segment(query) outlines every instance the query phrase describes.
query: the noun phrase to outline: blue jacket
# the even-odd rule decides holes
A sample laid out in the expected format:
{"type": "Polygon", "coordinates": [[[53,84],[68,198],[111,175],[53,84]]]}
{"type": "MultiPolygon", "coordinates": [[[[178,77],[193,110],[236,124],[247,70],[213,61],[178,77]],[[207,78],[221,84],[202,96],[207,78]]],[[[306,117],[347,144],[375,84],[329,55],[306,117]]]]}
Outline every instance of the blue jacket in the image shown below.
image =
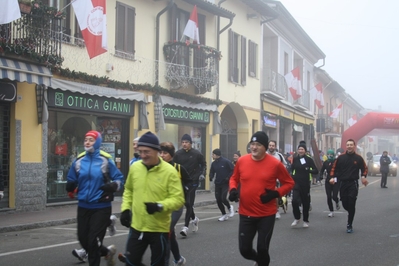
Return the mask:
{"type": "Polygon", "coordinates": [[[230,161],[223,157],[219,157],[219,158],[213,161],[211,165],[210,170],[209,176],[211,182],[213,179],[216,173],[215,184],[219,185],[220,184],[228,184],[234,169],[234,166],[230,161]]]}
{"type": "Polygon", "coordinates": [[[113,199],[113,193],[103,191],[100,187],[111,182],[118,182],[118,187],[120,190],[124,182],[124,179],[122,174],[116,166],[112,159],[112,156],[105,152],[99,149],[102,139],[98,137],[94,145],[94,152],[86,152],[81,154],[72,164],[67,176],[67,191],[73,191],[77,186],[78,190],[77,196],[78,200],[78,206],[85,208],[92,209],[104,208],[111,206],[111,202],[113,199]]]}

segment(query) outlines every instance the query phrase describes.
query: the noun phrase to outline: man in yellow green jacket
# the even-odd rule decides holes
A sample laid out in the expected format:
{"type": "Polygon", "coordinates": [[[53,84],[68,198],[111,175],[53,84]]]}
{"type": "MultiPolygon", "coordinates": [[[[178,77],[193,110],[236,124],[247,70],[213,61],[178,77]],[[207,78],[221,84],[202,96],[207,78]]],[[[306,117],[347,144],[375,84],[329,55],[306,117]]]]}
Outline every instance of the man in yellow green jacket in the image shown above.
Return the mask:
{"type": "Polygon", "coordinates": [[[184,196],[180,179],[176,170],[173,166],[161,159],[158,155],[160,147],[158,138],[152,132],[147,132],[138,140],[138,152],[142,160],[130,166],[129,173],[126,181],[121,208],[121,224],[130,228],[129,238],[127,242],[126,259],[126,263],[130,265],[141,265],[142,258],[149,244],[151,247],[151,265],[158,266],[163,266],[165,262],[165,246],[168,245],[168,236],[172,212],[182,207],[184,203],[184,196]]]}

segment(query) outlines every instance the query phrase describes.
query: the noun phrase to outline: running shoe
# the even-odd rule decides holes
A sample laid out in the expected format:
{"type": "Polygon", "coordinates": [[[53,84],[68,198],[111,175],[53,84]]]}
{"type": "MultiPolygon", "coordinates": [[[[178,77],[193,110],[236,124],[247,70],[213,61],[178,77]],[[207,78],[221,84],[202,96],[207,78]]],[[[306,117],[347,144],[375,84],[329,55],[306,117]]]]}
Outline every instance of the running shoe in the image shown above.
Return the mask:
{"type": "Polygon", "coordinates": [[[303,224],[303,228],[308,228],[309,226],[309,222],[304,222],[303,224]]]}
{"type": "Polygon", "coordinates": [[[88,254],[86,253],[85,249],[74,249],[72,252],[72,254],[82,262],[86,262],[88,258],[88,254]]]}
{"type": "Polygon", "coordinates": [[[115,245],[111,245],[107,247],[108,249],[108,253],[105,257],[105,259],[107,262],[107,266],[115,266],[116,264],[114,256],[116,253],[116,249],[115,245]]]}
{"type": "Polygon", "coordinates": [[[281,217],[281,216],[278,210],[275,217],[276,219],[280,219],[281,217]]]}
{"type": "Polygon", "coordinates": [[[180,232],[180,235],[184,237],[187,237],[188,233],[188,228],[189,227],[183,226],[180,232]]]}
{"type": "Polygon", "coordinates": [[[111,223],[108,227],[108,231],[110,236],[114,236],[116,233],[116,227],[115,225],[117,218],[115,215],[111,215],[110,219],[111,223]]]}
{"type": "Polygon", "coordinates": [[[353,233],[353,229],[351,224],[350,226],[348,223],[347,228],[347,233],[353,233]]]}
{"type": "Polygon", "coordinates": [[[291,225],[293,227],[297,226],[300,220],[294,220],[291,225]]]}
{"type": "Polygon", "coordinates": [[[226,214],[223,215],[217,220],[221,222],[224,221],[228,220],[229,216],[226,214]]]}
{"type": "Polygon", "coordinates": [[[328,217],[334,217],[334,212],[330,212],[328,215],[328,217]]]}
{"type": "Polygon", "coordinates": [[[233,205],[230,205],[230,210],[229,208],[230,213],[229,216],[230,218],[234,216],[234,214],[235,214],[233,205]]]}
{"type": "Polygon", "coordinates": [[[199,219],[198,217],[195,217],[195,219],[191,221],[193,227],[192,230],[193,232],[197,232],[198,231],[198,227],[199,219]]]}
{"type": "Polygon", "coordinates": [[[340,209],[340,205],[338,201],[336,204],[336,210],[338,211],[340,209]]]}
{"type": "Polygon", "coordinates": [[[186,260],[182,255],[178,261],[174,261],[174,266],[184,266],[186,264],[186,260]]]}

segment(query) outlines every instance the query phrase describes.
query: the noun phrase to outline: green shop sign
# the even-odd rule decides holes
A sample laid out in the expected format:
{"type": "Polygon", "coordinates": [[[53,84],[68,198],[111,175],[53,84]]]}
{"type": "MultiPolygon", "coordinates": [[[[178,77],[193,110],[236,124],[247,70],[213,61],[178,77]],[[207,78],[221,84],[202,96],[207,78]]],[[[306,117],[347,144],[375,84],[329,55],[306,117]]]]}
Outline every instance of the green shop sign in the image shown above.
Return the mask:
{"type": "Polygon", "coordinates": [[[51,107],[61,108],[73,110],[77,110],[94,112],[98,112],[108,114],[115,114],[129,116],[134,116],[134,101],[116,99],[85,94],[75,93],[67,91],[48,89],[48,106],[51,107]]]}
{"type": "Polygon", "coordinates": [[[164,105],[163,110],[164,118],[167,120],[173,120],[184,121],[200,123],[207,123],[207,125],[210,121],[210,112],[201,110],[197,110],[179,107],[167,105],[164,105]]]}

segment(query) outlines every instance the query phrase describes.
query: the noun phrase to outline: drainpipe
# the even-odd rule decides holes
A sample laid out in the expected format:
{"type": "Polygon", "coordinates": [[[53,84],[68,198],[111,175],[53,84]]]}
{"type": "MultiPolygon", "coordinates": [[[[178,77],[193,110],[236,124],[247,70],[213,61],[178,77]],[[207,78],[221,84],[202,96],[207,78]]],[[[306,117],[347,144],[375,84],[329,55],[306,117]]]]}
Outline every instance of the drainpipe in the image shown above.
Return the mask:
{"type": "MultiPolygon", "coordinates": [[[[220,16],[218,16],[217,23],[217,50],[220,51],[220,35],[231,26],[233,22],[233,18],[231,18],[229,23],[221,30],[219,30],[220,28],[220,16]]],[[[218,81],[216,88],[216,100],[219,100],[219,83],[218,81]]],[[[218,4],[219,9],[220,8],[222,3],[226,1],[227,0],[220,0],[218,4]]],[[[220,66],[219,65],[219,61],[217,64],[217,72],[219,73],[220,66]]]]}
{"type": "MultiPolygon", "coordinates": [[[[156,17],[156,52],[155,56],[156,62],[159,62],[159,55],[160,37],[160,16],[170,9],[174,4],[174,0],[170,0],[170,1],[167,6],[158,13],[156,17]]],[[[158,86],[159,84],[159,64],[160,63],[156,64],[156,70],[155,68],[156,74],[156,79],[155,86],[158,86]]]]}

